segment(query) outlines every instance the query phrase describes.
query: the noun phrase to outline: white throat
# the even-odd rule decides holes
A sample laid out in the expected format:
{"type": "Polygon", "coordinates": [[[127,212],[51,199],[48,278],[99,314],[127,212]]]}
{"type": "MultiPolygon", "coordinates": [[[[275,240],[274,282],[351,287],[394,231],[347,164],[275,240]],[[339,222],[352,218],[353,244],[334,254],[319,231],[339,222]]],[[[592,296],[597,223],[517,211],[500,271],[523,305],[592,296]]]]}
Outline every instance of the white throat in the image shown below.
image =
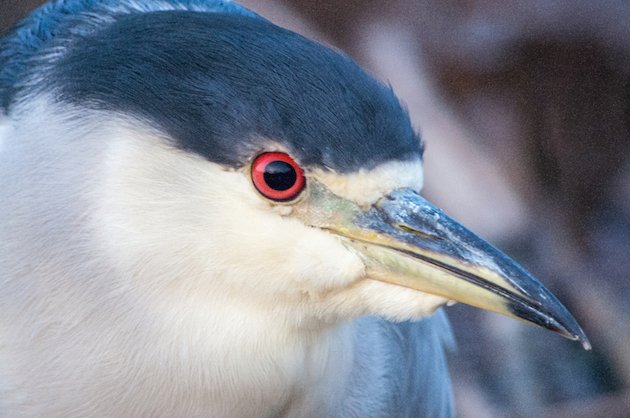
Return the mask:
{"type": "MultiPolygon", "coordinates": [[[[205,315],[198,307],[186,312],[194,312],[194,316],[180,315],[183,320],[180,326],[165,328],[165,341],[177,342],[170,354],[174,374],[185,370],[194,371],[192,375],[180,376],[184,382],[200,382],[199,395],[209,397],[212,416],[223,417],[263,416],[304,417],[320,417],[339,407],[352,370],[354,347],[354,331],[350,325],[338,325],[313,329],[296,329],[293,324],[281,323],[278,318],[264,309],[239,305],[232,302],[216,303],[210,302],[205,315]]],[[[178,323],[171,318],[166,321],[170,323],[178,323]]]]}

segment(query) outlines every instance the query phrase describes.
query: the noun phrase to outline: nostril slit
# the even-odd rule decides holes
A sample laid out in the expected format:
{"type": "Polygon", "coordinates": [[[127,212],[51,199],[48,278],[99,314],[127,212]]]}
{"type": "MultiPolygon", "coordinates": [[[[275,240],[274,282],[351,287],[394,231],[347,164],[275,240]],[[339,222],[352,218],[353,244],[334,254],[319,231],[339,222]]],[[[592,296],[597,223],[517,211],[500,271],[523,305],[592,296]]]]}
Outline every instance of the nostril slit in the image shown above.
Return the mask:
{"type": "Polygon", "coordinates": [[[412,234],[421,238],[433,240],[438,240],[439,238],[438,236],[420,231],[405,224],[397,224],[396,226],[398,229],[408,233],[412,234]]]}

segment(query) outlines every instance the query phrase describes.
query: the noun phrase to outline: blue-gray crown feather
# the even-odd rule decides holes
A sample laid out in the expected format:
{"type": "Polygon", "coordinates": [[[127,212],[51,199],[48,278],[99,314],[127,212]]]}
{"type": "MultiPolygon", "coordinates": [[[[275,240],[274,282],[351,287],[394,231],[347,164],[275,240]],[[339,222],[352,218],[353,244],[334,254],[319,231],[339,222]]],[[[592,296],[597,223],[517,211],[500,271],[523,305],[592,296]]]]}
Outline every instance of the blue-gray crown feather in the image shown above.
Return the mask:
{"type": "Polygon", "coordinates": [[[400,161],[421,158],[423,148],[406,112],[390,88],[372,78],[348,57],[273,24],[234,3],[212,0],[159,0],[148,2],[137,0],[64,0],[48,4],[26,19],[5,41],[2,58],[6,62],[0,72],[0,101],[9,116],[32,99],[45,96],[49,103],[67,104],[101,111],[105,110],[133,117],[165,133],[177,147],[224,166],[242,167],[263,147],[260,138],[272,139],[284,147],[303,165],[344,172],[373,168],[386,161],[400,161]]]}
{"type": "Polygon", "coordinates": [[[16,87],[24,78],[33,59],[51,47],[52,42],[70,22],[78,31],[89,30],[90,25],[80,26],[88,20],[105,21],[110,17],[122,14],[141,13],[164,10],[182,10],[239,14],[249,16],[257,16],[255,13],[229,0],[165,0],[153,1],[131,0],[55,0],[42,5],[19,23],[10,34],[0,40],[0,109],[7,110],[13,98],[16,87]]]}

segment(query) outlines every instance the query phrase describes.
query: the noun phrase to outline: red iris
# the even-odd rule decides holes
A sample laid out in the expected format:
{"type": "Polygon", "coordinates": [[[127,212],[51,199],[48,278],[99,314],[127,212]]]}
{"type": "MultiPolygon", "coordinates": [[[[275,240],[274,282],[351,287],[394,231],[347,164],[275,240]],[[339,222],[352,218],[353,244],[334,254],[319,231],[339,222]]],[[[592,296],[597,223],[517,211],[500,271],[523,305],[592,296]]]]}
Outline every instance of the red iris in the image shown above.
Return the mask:
{"type": "Polygon", "coordinates": [[[288,154],[280,152],[268,152],[258,155],[252,164],[252,168],[251,173],[253,182],[258,191],[264,196],[269,199],[277,201],[287,201],[292,200],[298,196],[305,186],[305,177],[302,169],[288,154]]]}

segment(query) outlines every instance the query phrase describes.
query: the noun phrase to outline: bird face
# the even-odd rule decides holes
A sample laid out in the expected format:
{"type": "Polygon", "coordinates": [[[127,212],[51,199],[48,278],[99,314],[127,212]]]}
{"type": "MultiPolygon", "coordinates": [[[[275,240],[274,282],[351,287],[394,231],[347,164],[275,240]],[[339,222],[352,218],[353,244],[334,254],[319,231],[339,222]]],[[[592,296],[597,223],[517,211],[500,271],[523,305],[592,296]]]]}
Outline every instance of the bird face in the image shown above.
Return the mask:
{"type": "Polygon", "coordinates": [[[386,163],[370,171],[344,174],[303,166],[280,145],[271,140],[262,140],[260,149],[252,152],[247,164],[237,169],[212,162],[170,146],[151,131],[116,121],[98,130],[109,138],[102,167],[97,177],[105,180],[99,189],[95,216],[99,240],[109,257],[129,277],[144,277],[146,271],[157,272],[149,281],[137,281],[143,295],[164,292],[180,294],[182,300],[196,300],[201,305],[215,306],[219,298],[229,306],[238,301],[251,308],[258,306],[267,312],[277,308],[279,317],[291,319],[295,324],[333,322],[373,313],[403,319],[427,315],[447,299],[372,280],[367,276],[365,260],[349,239],[326,227],[344,219],[333,216],[337,210],[363,210],[390,191],[405,187],[419,191],[422,183],[422,169],[420,160],[386,163]]]}
{"type": "Polygon", "coordinates": [[[181,295],[181,301],[193,299],[201,305],[216,303],[217,299],[278,312],[278,317],[297,326],[337,322],[368,314],[378,314],[397,321],[427,316],[450,299],[529,321],[587,344],[582,331],[562,305],[522,267],[434,207],[420,195],[423,175],[421,159],[383,163],[372,169],[343,173],[302,164],[280,144],[265,138],[244,165],[237,169],[211,162],[172,147],[152,136],[149,130],[141,133],[136,128],[113,133],[101,177],[106,180],[97,218],[104,220],[102,239],[119,264],[132,277],[141,276],[143,269],[160,273],[144,284],[147,295],[159,289],[181,295]]]}

